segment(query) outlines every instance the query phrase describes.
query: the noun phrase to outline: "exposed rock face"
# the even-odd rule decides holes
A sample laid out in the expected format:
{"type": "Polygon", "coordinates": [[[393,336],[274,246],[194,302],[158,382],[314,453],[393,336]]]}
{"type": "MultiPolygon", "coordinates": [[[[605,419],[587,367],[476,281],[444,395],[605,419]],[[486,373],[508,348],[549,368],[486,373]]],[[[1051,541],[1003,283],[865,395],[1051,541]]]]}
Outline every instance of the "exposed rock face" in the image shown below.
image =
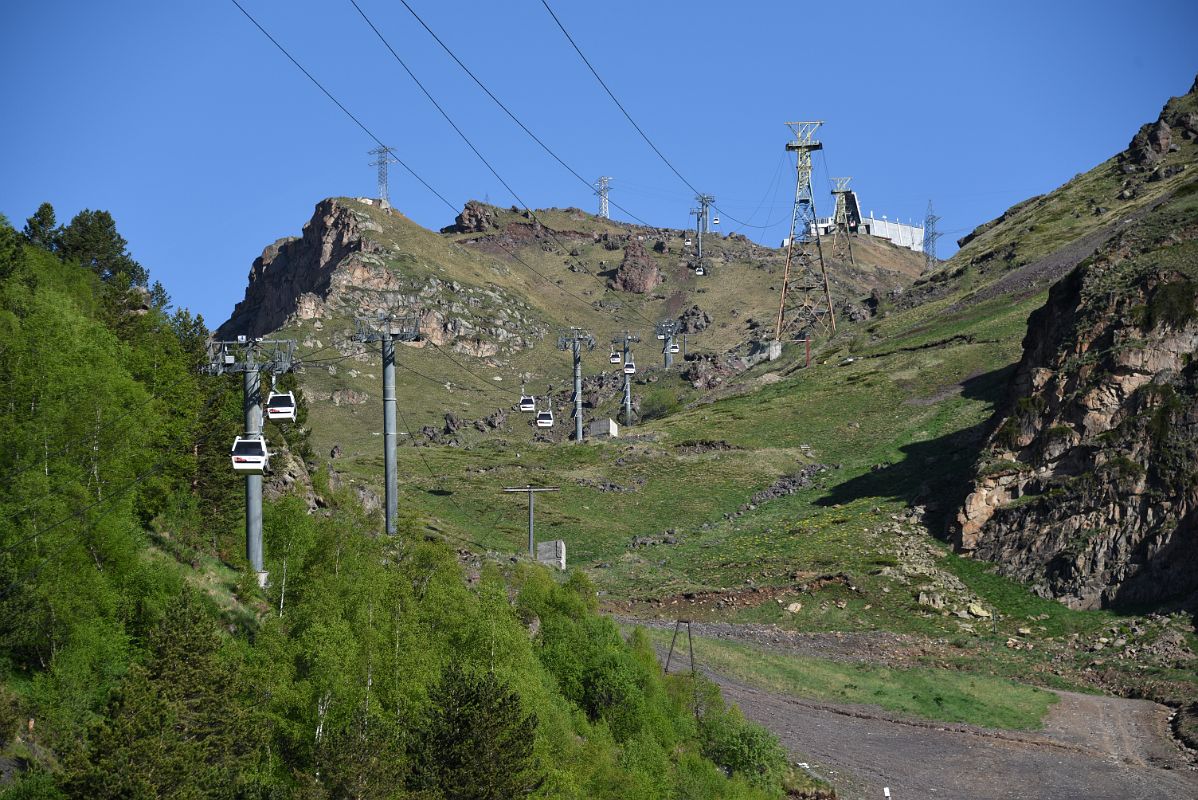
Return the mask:
{"type": "Polygon", "coordinates": [[[1136,164],[1145,165],[1154,165],[1166,156],[1172,141],[1172,129],[1162,118],[1155,123],[1144,125],[1133,138],[1128,147],[1127,154],[1128,159],[1136,164]]]}
{"type": "MultiPolygon", "coordinates": [[[[416,310],[421,336],[436,346],[452,346],[456,351],[479,357],[492,357],[502,350],[517,351],[531,346],[549,331],[534,318],[531,306],[504,290],[490,285],[474,286],[438,278],[409,253],[394,251],[380,242],[412,235],[403,216],[373,210],[354,201],[327,199],[318,204],[301,237],[282,239],[267,247],[252,266],[244,300],[237,305],[230,319],[216,331],[221,339],[237,335],[262,336],[294,322],[332,318],[352,319],[356,315],[373,316],[379,311],[416,310]]],[[[490,225],[490,207],[469,203],[458,218],[472,225],[490,225]]]]}
{"type": "Polygon", "coordinates": [[[712,322],[711,316],[697,305],[693,305],[678,317],[680,324],[679,332],[685,334],[697,334],[709,327],[712,322]]]}
{"type": "Polygon", "coordinates": [[[651,291],[662,282],[657,262],[645,250],[639,241],[631,238],[626,244],[623,259],[613,279],[613,285],[618,290],[641,294],[651,291]]]}
{"type": "Polygon", "coordinates": [[[445,233],[483,233],[499,227],[492,209],[476,201],[471,200],[467,202],[463,209],[455,219],[455,224],[441,230],[445,233]]]}
{"type": "Polygon", "coordinates": [[[1198,602],[1198,358],[1198,192],[1192,183],[1140,223],[1124,231],[1053,287],[1046,305],[1032,315],[1008,401],[997,417],[970,493],[958,515],[954,536],[958,549],[1000,563],[1003,573],[1032,582],[1038,592],[1078,607],[1198,602]]]}

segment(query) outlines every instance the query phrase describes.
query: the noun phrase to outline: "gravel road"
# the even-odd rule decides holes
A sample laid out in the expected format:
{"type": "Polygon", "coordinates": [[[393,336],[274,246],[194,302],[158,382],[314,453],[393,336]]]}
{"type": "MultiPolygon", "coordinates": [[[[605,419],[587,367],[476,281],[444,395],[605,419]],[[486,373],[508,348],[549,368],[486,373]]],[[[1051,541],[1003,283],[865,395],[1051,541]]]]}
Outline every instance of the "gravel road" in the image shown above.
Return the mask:
{"type": "MultiPolygon", "coordinates": [[[[946,798],[954,800],[1198,800],[1198,767],[1168,736],[1169,708],[1149,701],[1063,692],[1038,732],[1006,731],[903,717],[874,706],[817,702],[755,688],[704,669],[705,674],[721,686],[726,699],[739,705],[746,716],[772,730],[796,758],[805,759],[813,773],[833,784],[843,800],[881,799],[886,786],[895,800],[946,798]]],[[[786,634],[751,625],[741,626],[730,623],[695,623],[695,634],[745,641],[771,650],[836,659],[890,662],[914,643],[894,634],[786,634]]],[[[620,622],[672,629],[670,622],[618,617],[620,622]]],[[[680,659],[675,669],[686,668],[680,659]]]]}

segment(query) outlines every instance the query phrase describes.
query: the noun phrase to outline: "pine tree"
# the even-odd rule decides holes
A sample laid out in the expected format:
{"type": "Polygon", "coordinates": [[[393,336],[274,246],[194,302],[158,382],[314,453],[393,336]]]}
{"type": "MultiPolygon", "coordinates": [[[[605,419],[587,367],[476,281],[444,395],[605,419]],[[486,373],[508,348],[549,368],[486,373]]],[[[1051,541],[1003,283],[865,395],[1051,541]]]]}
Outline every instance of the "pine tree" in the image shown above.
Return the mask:
{"type": "Polygon", "coordinates": [[[23,232],[23,236],[28,243],[52,252],[58,249],[62,230],[57,226],[55,211],[50,203],[44,201],[33,215],[27,219],[23,232]]]}
{"type": "Polygon", "coordinates": [[[409,784],[413,789],[459,800],[505,800],[530,794],[541,785],[543,778],[533,750],[538,721],[535,714],[523,715],[519,696],[498,679],[494,673],[470,674],[455,662],[446,668],[440,681],[430,693],[431,706],[416,734],[411,750],[412,769],[409,784]]]}
{"type": "Polygon", "coordinates": [[[115,222],[109,211],[84,209],[76,215],[62,231],[61,240],[61,253],[64,259],[76,260],[106,281],[123,274],[132,285],[144,287],[149,277],[146,270],[130,256],[127,250],[127,242],[117,231],[115,222]]]}

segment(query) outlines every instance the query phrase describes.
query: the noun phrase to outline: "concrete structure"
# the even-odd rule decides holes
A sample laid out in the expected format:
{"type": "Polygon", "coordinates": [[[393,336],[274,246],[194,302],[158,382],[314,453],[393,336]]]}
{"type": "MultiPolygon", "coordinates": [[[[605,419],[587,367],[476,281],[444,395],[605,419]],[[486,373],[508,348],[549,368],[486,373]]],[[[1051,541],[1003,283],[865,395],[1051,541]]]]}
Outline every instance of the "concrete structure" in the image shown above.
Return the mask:
{"type": "MultiPolygon", "coordinates": [[[[854,191],[846,189],[842,194],[849,230],[859,234],[865,234],[886,239],[897,246],[908,248],[916,252],[923,252],[924,238],[924,227],[887,219],[885,215],[880,219],[874,217],[872,210],[869,217],[861,216],[859,201],[854,191]]],[[[817,230],[821,236],[833,235],[836,225],[835,217],[822,217],[816,219],[808,228],[808,236],[814,236],[817,230]]],[[[786,248],[788,243],[785,239],[781,246],[786,248]]]]}
{"type": "Polygon", "coordinates": [[[588,426],[587,435],[591,439],[617,438],[619,435],[619,426],[617,422],[609,418],[592,420],[588,426]]]}
{"type": "Polygon", "coordinates": [[[536,545],[536,558],[538,562],[554,566],[561,570],[566,570],[566,547],[563,540],[540,541],[536,545]]]}

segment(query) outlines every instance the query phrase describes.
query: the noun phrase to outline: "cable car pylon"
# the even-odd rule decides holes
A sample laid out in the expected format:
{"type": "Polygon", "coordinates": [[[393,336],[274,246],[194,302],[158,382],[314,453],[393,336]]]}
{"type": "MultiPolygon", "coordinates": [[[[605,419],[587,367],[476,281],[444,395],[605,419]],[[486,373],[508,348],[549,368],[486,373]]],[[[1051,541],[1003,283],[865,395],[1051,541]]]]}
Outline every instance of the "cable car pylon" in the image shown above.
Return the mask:
{"type": "Polygon", "coordinates": [[[233,470],[246,473],[246,554],[251,568],[255,573],[259,586],[265,587],[269,578],[264,566],[262,527],[262,477],[269,464],[270,453],[262,429],[263,414],[261,390],[261,372],[266,371],[274,375],[290,372],[296,364],[296,341],[292,339],[272,339],[252,338],[242,335],[231,341],[209,341],[208,346],[209,363],[201,370],[206,374],[216,376],[232,373],[243,373],[244,436],[236,437],[230,454],[233,470]]]}
{"type": "Polygon", "coordinates": [[[381,312],[376,319],[358,318],[358,332],[351,338],[361,343],[380,342],[382,351],[384,426],[385,498],[385,530],[389,536],[397,533],[397,480],[396,447],[397,434],[395,378],[395,341],[413,341],[419,338],[418,322],[415,316],[399,317],[381,312]]]}

